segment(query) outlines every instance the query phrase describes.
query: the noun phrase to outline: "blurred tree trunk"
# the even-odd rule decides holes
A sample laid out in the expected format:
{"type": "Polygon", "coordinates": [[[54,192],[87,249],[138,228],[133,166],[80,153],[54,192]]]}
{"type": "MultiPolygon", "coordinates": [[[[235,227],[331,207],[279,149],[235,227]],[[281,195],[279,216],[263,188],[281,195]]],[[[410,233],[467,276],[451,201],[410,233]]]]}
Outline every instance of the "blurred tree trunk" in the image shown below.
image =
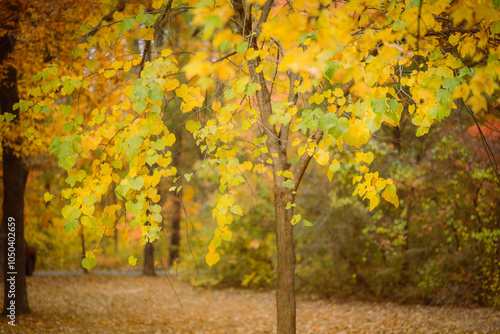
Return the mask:
{"type": "MultiPolygon", "coordinates": [[[[182,190],[172,197],[172,211],[173,213],[171,221],[170,252],[168,262],[168,266],[172,266],[174,262],[178,262],[179,258],[180,240],[180,220],[182,207],[181,206],[181,202],[182,190]]],[[[180,131],[176,131],[176,135],[177,139],[175,146],[177,150],[172,156],[172,165],[178,168],[182,165],[183,161],[181,156],[183,147],[182,140],[182,129],[177,129],[180,131]]]]}
{"type": "Polygon", "coordinates": [[[154,261],[154,247],[153,243],[149,242],[147,242],[144,249],[144,258],[143,275],[150,276],[154,276],[155,274],[154,261]]]}
{"type": "MultiPolygon", "coordinates": [[[[22,140],[18,132],[19,123],[19,109],[13,110],[13,105],[19,102],[17,83],[17,70],[11,66],[6,66],[3,79],[0,83],[0,108],[2,114],[10,113],[15,116],[10,127],[3,136],[2,147],[4,196],[3,195],[2,222],[0,232],[3,251],[3,268],[4,298],[3,315],[9,316],[9,320],[15,320],[18,315],[30,312],[29,308],[26,287],[25,264],[24,215],[24,202],[25,180],[22,154],[20,148],[22,140]]],[[[0,38],[0,63],[4,63],[15,46],[15,35],[7,33],[0,38]]],[[[5,6],[9,16],[17,18],[19,8],[12,2],[5,6]]]]}
{"type": "Polygon", "coordinates": [[[180,237],[180,228],[181,204],[181,199],[180,201],[181,191],[177,196],[172,197],[172,209],[173,213],[171,224],[171,232],[170,251],[170,255],[168,261],[168,266],[171,266],[179,261],[180,237]]]}
{"type": "MultiPolygon", "coordinates": [[[[81,241],[82,253],[82,258],[83,260],[86,256],[86,251],[85,242],[84,231],[83,226],[80,230],[81,241]]],[[[82,266],[82,267],[84,274],[88,274],[90,272],[87,269],[82,266]]]]}

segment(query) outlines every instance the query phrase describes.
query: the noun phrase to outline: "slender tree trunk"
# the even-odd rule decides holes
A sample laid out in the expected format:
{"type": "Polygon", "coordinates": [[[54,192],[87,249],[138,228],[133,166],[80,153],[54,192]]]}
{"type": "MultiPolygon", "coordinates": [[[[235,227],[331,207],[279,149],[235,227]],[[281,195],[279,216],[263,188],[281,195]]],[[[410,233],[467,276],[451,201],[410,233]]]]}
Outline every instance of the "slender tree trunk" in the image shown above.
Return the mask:
{"type": "MultiPolygon", "coordinates": [[[[171,222],[170,252],[170,255],[168,261],[168,266],[172,266],[179,259],[180,239],[180,221],[182,206],[181,208],[181,203],[182,189],[177,194],[172,197],[172,210],[173,214],[171,222]]],[[[182,141],[182,129],[179,128],[176,132],[177,140],[174,147],[177,149],[177,152],[172,155],[172,165],[179,169],[182,164],[184,160],[182,156],[182,150],[183,146],[182,141]]]]}
{"type": "Polygon", "coordinates": [[[143,275],[150,276],[152,276],[156,275],[154,265],[154,247],[153,243],[149,242],[147,242],[144,249],[144,258],[143,275]]]}
{"type": "MultiPolygon", "coordinates": [[[[3,180],[4,190],[2,223],[0,232],[4,258],[3,269],[4,295],[3,314],[9,317],[14,325],[17,316],[24,313],[29,313],[29,308],[26,288],[25,263],[24,218],[24,193],[25,189],[23,161],[20,149],[15,150],[22,144],[20,135],[16,133],[19,123],[19,109],[13,111],[13,105],[19,102],[17,83],[17,71],[9,65],[6,69],[5,77],[0,83],[0,106],[2,114],[9,113],[14,114],[15,118],[3,138],[2,144],[3,166],[3,180]]],[[[9,33],[0,38],[0,63],[4,62],[14,47],[14,36],[9,33]]]]}
{"type": "Polygon", "coordinates": [[[296,313],[295,290],[295,270],[296,260],[293,236],[293,226],[291,222],[292,214],[292,209],[286,209],[286,205],[292,197],[283,186],[275,186],[274,194],[275,214],[276,243],[277,249],[277,285],[276,296],[277,310],[278,334],[292,334],[296,332],[296,313]]]}
{"type": "MultiPolygon", "coordinates": [[[[82,254],[82,258],[83,260],[86,256],[86,254],[85,239],[83,226],[80,231],[81,240],[82,254]]],[[[88,274],[89,273],[88,269],[87,269],[82,266],[82,267],[84,274],[88,274]]]]}
{"type": "Polygon", "coordinates": [[[171,232],[170,251],[170,255],[168,261],[168,266],[173,266],[174,262],[178,262],[179,257],[180,241],[180,226],[181,206],[181,202],[179,196],[181,196],[180,191],[177,196],[173,196],[172,201],[172,207],[173,215],[171,223],[171,232]]]}

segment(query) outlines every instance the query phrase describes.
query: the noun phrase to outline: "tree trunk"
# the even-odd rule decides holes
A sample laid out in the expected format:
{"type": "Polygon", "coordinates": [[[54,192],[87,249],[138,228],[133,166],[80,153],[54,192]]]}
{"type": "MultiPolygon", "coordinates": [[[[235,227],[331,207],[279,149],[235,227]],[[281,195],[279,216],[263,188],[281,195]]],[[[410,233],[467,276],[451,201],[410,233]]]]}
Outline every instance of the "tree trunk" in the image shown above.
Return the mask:
{"type": "Polygon", "coordinates": [[[168,266],[173,266],[174,262],[178,262],[179,257],[180,239],[180,226],[181,206],[181,202],[179,196],[181,196],[181,191],[177,196],[173,196],[172,201],[172,206],[173,216],[171,222],[172,225],[171,228],[170,255],[168,261],[168,266]]]}
{"type": "MultiPolygon", "coordinates": [[[[19,109],[13,110],[13,105],[19,102],[17,86],[17,71],[9,65],[6,69],[5,77],[0,84],[0,106],[2,114],[9,113],[16,115],[3,137],[2,145],[3,163],[3,182],[4,186],[3,211],[1,230],[1,243],[3,247],[3,269],[4,295],[3,314],[10,318],[9,324],[15,324],[16,316],[29,312],[26,287],[25,266],[24,214],[24,192],[25,188],[24,179],[23,159],[20,150],[16,150],[13,146],[20,147],[22,138],[17,134],[19,123],[19,109]]],[[[7,34],[0,38],[0,62],[4,62],[14,46],[14,39],[12,35],[7,34]]]]}
{"type": "Polygon", "coordinates": [[[149,242],[147,242],[144,249],[144,258],[143,275],[150,276],[154,276],[155,274],[154,261],[154,248],[153,243],[149,242]]]}
{"type": "MultiPolygon", "coordinates": [[[[83,260],[86,256],[86,251],[85,242],[84,231],[83,226],[80,231],[81,237],[82,256],[82,258],[83,260]]],[[[88,274],[89,273],[88,269],[87,269],[82,266],[82,267],[84,274],[88,274]]]]}
{"type": "MultiPolygon", "coordinates": [[[[181,203],[182,189],[177,194],[172,197],[172,209],[173,215],[171,221],[170,253],[168,261],[168,265],[169,267],[179,260],[180,238],[180,220],[182,208],[181,203]]],[[[182,155],[183,149],[182,138],[182,129],[179,128],[175,133],[177,138],[175,145],[177,152],[172,155],[172,165],[179,169],[184,161],[182,155]]]]}
{"type": "Polygon", "coordinates": [[[290,200],[292,196],[286,193],[290,192],[280,186],[275,186],[274,194],[275,214],[276,243],[277,249],[277,288],[276,293],[278,334],[294,334],[296,331],[296,313],[295,290],[295,268],[296,260],[293,236],[293,226],[291,222],[292,214],[292,209],[286,209],[286,205],[290,200]]]}

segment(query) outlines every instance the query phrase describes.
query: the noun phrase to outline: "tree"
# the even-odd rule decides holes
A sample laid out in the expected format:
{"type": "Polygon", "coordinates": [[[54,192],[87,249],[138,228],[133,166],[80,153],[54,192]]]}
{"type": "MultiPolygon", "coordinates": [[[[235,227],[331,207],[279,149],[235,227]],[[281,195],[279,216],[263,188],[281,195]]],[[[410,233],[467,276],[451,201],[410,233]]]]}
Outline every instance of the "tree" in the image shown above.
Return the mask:
{"type": "MultiPolygon", "coordinates": [[[[293,225],[301,221],[308,227],[312,224],[294,211],[299,186],[312,159],[318,163],[331,180],[341,164],[354,160],[360,172],[352,180],[355,189],[353,195],[369,201],[370,211],[380,204],[380,196],[398,208],[399,202],[394,183],[368,168],[374,157],[367,143],[381,126],[398,126],[403,110],[407,110],[420,136],[458,107],[470,109],[471,115],[484,115],[497,95],[500,69],[497,34],[500,30],[498,4],[489,1],[448,3],[444,1],[356,1],[331,3],[327,1],[192,1],[178,5],[171,1],[153,0],[143,4],[103,1],[100,16],[94,16],[82,24],[72,63],[87,66],[78,75],[64,75],[54,66],[34,76],[51,98],[48,102],[37,89],[30,92],[31,97],[15,105],[23,112],[32,112],[41,104],[67,116],[66,135],[53,137],[50,149],[68,172],[68,188],[61,195],[69,201],[62,211],[69,232],[81,224],[101,236],[112,228],[117,210],[126,210],[135,216],[130,225],[131,230],[140,225],[145,243],[157,240],[162,220],[158,203],[160,197],[155,187],[161,178],[177,174],[169,149],[177,139],[162,120],[164,100],[180,99],[181,111],[192,116],[186,124],[206,158],[202,167],[219,169],[220,185],[212,215],[219,225],[209,246],[206,261],[211,267],[221,259],[217,249],[224,240],[231,241],[230,225],[235,216],[243,215],[241,207],[235,203],[235,192],[244,181],[243,172],[268,173],[273,180],[277,258],[277,295],[278,333],[295,333],[295,318],[293,225]],[[100,199],[109,191],[114,191],[123,204],[99,208],[100,199]],[[94,102],[86,108],[79,104],[83,97],[94,102]],[[139,47],[139,55],[130,55],[134,43],[139,47]],[[111,88],[114,95],[98,99],[111,88]],[[187,60],[187,64],[178,69],[179,59],[187,60]],[[331,159],[333,151],[341,155],[340,159],[331,159]],[[109,188],[113,180],[119,185],[114,190],[109,188]],[[55,96],[70,102],[56,103],[55,96]],[[88,161],[86,170],[77,167],[88,161]]],[[[89,253],[82,264],[89,269],[95,265],[94,253],[89,253]]],[[[191,173],[183,177],[189,183],[191,173]]]]}
{"type": "Polygon", "coordinates": [[[3,117],[16,117],[3,136],[2,149],[4,199],[2,207],[1,244],[2,242],[4,296],[3,315],[9,316],[14,325],[17,314],[29,313],[29,308],[26,287],[24,229],[24,206],[25,172],[20,147],[22,141],[19,130],[19,111],[13,110],[13,106],[19,101],[17,82],[17,72],[15,68],[6,64],[10,53],[13,49],[15,44],[15,26],[18,20],[18,7],[12,3],[7,3],[1,8],[11,15],[11,21],[6,22],[10,29],[0,39],[0,62],[4,71],[3,78],[0,82],[0,109],[3,117]]]}
{"type": "MultiPolygon", "coordinates": [[[[49,62],[60,63],[68,63],[74,44],[67,39],[56,41],[69,29],[74,29],[74,23],[61,18],[60,13],[65,12],[76,18],[87,15],[87,9],[76,13],[69,8],[74,5],[71,1],[59,2],[3,1],[0,5],[0,14],[2,22],[0,29],[1,42],[0,65],[0,95],[1,105],[0,128],[2,143],[3,186],[2,223],[2,250],[4,279],[11,278],[12,272],[16,272],[15,283],[15,297],[8,293],[11,286],[9,282],[4,281],[4,314],[11,314],[8,309],[11,301],[15,301],[15,315],[29,312],[26,290],[25,267],[25,241],[24,236],[25,228],[24,196],[29,170],[35,157],[47,150],[43,141],[47,139],[54,128],[51,123],[29,115],[18,108],[20,96],[24,96],[27,90],[33,87],[32,75],[49,62]],[[8,232],[13,233],[10,229],[15,229],[15,244],[8,242],[8,232]],[[15,270],[10,267],[12,246],[15,250],[15,270]],[[46,19],[51,15],[60,18],[57,20],[46,19]]],[[[47,113],[47,106],[38,105],[37,112],[47,113]]]]}

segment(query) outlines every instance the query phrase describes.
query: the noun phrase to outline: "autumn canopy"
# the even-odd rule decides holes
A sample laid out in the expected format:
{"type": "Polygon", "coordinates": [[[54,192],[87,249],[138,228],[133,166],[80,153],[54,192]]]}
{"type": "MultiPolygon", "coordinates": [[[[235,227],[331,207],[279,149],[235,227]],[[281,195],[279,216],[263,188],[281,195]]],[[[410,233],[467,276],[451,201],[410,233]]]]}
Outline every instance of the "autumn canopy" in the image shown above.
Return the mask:
{"type": "MultiPolygon", "coordinates": [[[[19,4],[19,22],[1,33],[15,33],[17,41],[8,64],[19,71],[20,100],[10,113],[2,110],[0,125],[10,140],[25,155],[34,155],[48,151],[58,159],[58,165],[66,171],[67,188],[58,193],[46,192],[44,198],[48,203],[55,195],[66,199],[62,212],[68,234],[81,226],[101,237],[111,232],[124,211],[132,215],[128,230],[141,229],[143,245],[160,237],[162,220],[158,183],[165,178],[176,179],[169,191],[175,194],[202,169],[212,169],[218,172],[219,187],[211,215],[217,225],[206,251],[206,261],[210,267],[220,261],[219,246],[232,239],[231,223],[245,213],[235,194],[245,185],[245,173],[268,174],[273,180],[277,252],[278,333],[292,333],[295,329],[294,271],[295,265],[293,226],[297,224],[312,225],[295,210],[295,198],[300,195],[299,186],[310,163],[321,165],[325,180],[333,180],[342,164],[355,162],[359,173],[352,178],[353,194],[374,210],[383,199],[398,208],[400,202],[392,176],[369,168],[374,158],[370,144],[380,127],[397,127],[404,117],[416,125],[416,136],[422,136],[457,109],[466,110],[472,118],[486,117],[490,108],[497,108],[498,78],[500,74],[500,17],[498,1],[394,0],[339,1],[319,0],[276,1],[272,0],[227,0],[147,1],[104,0],[73,4],[56,2],[51,21],[38,21],[45,9],[26,1],[19,4]],[[190,131],[204,162],[197,168],[180,176],[172,159],[172,147],[177,139],[171,123],[174,108],[185,116],[179,125],[190,131]],[[118,197],[117,205],[100,205],[110,191],[118,197]],[[61,37],[44,44],[42,36],[53,33],[61,37]],[[26,22],[38,22],[40,27],[30,29],[26,22]],[[22,61],[21,54],[29,54],[29,61],[22,61]]],[[[90,270],[96,263],[97,253],[89,252],[81,264],[90,270]]]]}

